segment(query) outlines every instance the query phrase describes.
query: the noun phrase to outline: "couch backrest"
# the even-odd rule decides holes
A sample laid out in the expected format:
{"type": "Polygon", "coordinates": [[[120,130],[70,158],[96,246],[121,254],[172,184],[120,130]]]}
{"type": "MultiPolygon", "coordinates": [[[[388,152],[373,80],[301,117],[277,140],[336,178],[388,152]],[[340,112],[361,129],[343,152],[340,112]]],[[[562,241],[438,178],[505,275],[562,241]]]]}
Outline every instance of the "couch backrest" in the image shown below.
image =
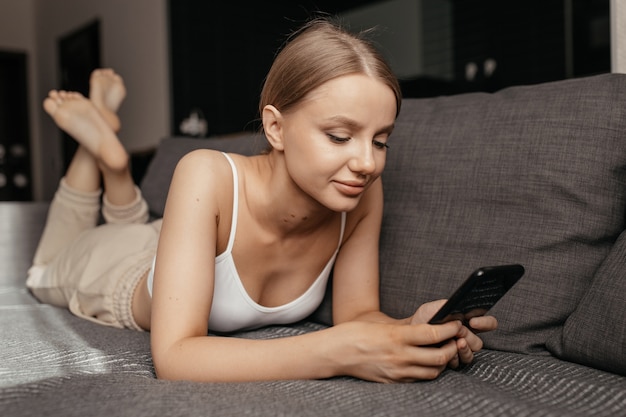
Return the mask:
{"type": "MultiPolygon", "coordinates": [[[[447,297],[476,267],[521,262],[526,268],[526,274],[518,284],[493,310],[501,323],[498,331],[484,335],[486,346],[497,349],[530,353],[545,352],[546,345],[557,354],[562,346],[563,325],[581,304],[614,244],[625,228],[626,202],[626,75],[607,74],[537,85],[508,88],[494,94],[474,94],[405,101],[391,140],[387,164],[384,175],[385,207],[381,241],[381,307],[392,315],[407,316],[424,301],[447,297]]],[[[626,294],[626,256],[624,252],[623,272],[608,279],[621,294],[626,294]]],[[[626,328],[622,325],[621,352],[625,356],[626,328]]],[[[624,324],[624,306],[615,313],[624,324]]],[[[590,338],[602,337],[589,333],[590,338]]]]}
{"type": "MultiPolygon", "coordinates": [[[[426,99],[405,99],[390,143],[384,175],[385,208],[381,238],[381,309],[394,317],[407,317],[424,301],[447,297],[477,267],[521,262],[527,271],[519,283],[492,311],[500,321],[499,330],[483,336],[488,348],[530,353],[550,351],[560,356],[576,359],[601,356],[600,365],[620,354],[626,371],[626,315],[623,308],[626,291],[626,253],[614,253],[614,244],[626,226],[626,75],[608,74],[543,84],[508,88],[494,94],[478,93],[426,99]],[[613,323],[620,325],[619,332],[603,348],[593,350],[604,331],[615,334],[613,323]],[[575,333],[590,342],[582,347],[569,336],[575,333]],[[611,311],[597,312],[598,303],[611,311]]],[[[174,165],[185,152],[202,147],[246,154],[256,154],[267,145],[263,137],[252,134],[234,138],[202,139],[173,138],[162,141],[141,186],[154,216],[161,215],[174,165]]],[[[327,299],[316,317],[330,320],[330,304],[327,299]]]]}

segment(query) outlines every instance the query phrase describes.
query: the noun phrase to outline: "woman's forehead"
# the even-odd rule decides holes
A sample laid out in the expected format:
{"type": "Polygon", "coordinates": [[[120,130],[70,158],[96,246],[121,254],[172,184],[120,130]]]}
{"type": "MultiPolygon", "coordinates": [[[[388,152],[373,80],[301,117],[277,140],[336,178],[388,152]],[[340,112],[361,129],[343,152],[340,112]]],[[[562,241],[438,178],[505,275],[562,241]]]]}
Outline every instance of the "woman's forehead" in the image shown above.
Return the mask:
{"type": "Polygon", "coordinates": [[[308,93],[301,101],[301,104],[326,102],[340,106],[344,103],[347,104],[359,104],[359,106],[367,105],[372,101],[381,105],[388,101],[391,107],[395,110],[396,104],[395,93],[387,84],[377,78],[362,74],[351,74],[332,79],[322,84],[308,93]],[[390,98],[393,100],[384,100],[386,98],[390,98]]]}
{"type": "Polygon", "coordinates": [[[393,90],[387,85],[378,79],[363,75],[350,75],[336,78],[325,83],[313,90],[297,105],[285,115],[292,114],[313,119],[321,123],[355,128],[357,126],[363,127],[368,126],[373,128],[375,124],[377,129],[386,129],[394,124],[396,115],[396,99],[393,90]]]}

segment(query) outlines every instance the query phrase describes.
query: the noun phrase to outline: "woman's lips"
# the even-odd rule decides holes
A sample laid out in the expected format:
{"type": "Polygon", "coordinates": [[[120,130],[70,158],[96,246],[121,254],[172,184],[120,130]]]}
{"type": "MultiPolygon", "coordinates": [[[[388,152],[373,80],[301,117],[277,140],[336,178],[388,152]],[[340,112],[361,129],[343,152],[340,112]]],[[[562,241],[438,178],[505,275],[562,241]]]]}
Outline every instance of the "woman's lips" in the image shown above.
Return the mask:
{"type": "Polygon", "coordinates": [[[339,181],[334,181],[335,185],[340,192],[345,195],[350,196],[357,196],[361,194],[365,189],[366,183],[361,182],[339,181]]]}

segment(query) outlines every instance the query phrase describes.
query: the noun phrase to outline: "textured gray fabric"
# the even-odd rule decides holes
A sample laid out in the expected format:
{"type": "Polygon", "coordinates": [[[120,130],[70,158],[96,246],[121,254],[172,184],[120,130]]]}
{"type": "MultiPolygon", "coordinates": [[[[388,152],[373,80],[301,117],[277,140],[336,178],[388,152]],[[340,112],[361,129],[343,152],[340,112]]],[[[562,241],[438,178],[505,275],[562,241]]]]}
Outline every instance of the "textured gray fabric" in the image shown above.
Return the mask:
{"type": "Polygon", "coordinates": [[[493,310],[501,323],[498,331],[484,335],[487,347],[507,351],[545,353],[545,343],[575,309],[591,283],[591,279],[624,228],[626,176],[626,75],[609,74],[540,85],[510,88],[494,94],[474,94],[418,100],[405,100],[396,128],[389,142],[388,160],[383,177],[385,188],[385,207],[381,241],[381,301],[383,310],[397,317],[410,315],[422,302],[448,296],[476,267],[498,264],[521,263],[526,267],[526,274],[517,285],[493,310]]]}
{"type": "MultiPolygon", "coordinates": [[[[161,381],[155,378],[150,355],[149,334],[100,326],[72,316],[68,311],[45,305],[31,305],[21,308],[3,309],[0,319],[3,335],[0,351],[0,409],[3,416],[134,416],[314,416],[392,416],[409,415],[432,416],[518,416],[522,415],[553,416],[616,416],[626,411],[626,378],[552,358],[492,351],[482,351],[473,364],[458,371],[448,370],[436,381],[408,384],[376,384],[349,378],[337,378],[315,381],[284,381],[253,383],[202,383],[161,381]]],[[[271,338],[289,336],[322,329],[323,325],[304,322],[290,327],[272,327],[237,335],[250,338],[271,338]]]]}
{"type": "MultiPolygon", "coordinates": [[[[318,381],[284,381],[237,384],[222,384],[157,381],[150,356],[149,334],[100,326],[73,316],[68,311],[38,303],[24,288],[24,279],[46,216],[42,204],[0,203],[0,414],[4,416],[153,416],[247,415],[256,416],[388,416],[407,415],[434,416],[605,416],[626,415],[626,377],[555,358],[543,347],[564,358],[615,372],[624,372],[626,239],[624,229],[626,197],[625,101],[626,75],[607,75],[506,90],[496,94],[473,94],[439,99],[407,100],[390,143],[385,181],[385,215],[381,243],[382,309],[396,316],[408,315],[423,301],[446,296],[477,266],[518,261],[526,266],[528,274],[495,310],[502,329],[484,338],[490,348],[543,353],[537,356],[489,349],[480,352],[474,363],[458,371],[448,370],[435,381],[385,386],[344,377],[318,381]]],[[[266,147],[262,137],[248,135],[238,138],[201,140],[176,138],[163,141],[142,185],[156,216],[162,208],[177,159],[192,148],[210,147],[249,155],[266,147]]],[[[308,321],[285,327],[272,327],[235,335],[250,338],[284,337],[322,329],[324,325],[308,321]]],[[[328,321],[331,309],[327,299],[316,317],[328,321]]]]}
{"type": "MultiPolygon", "coordinates": [[[[521,282],[492,312],[500,319],[500,330],[484,336],[487,346],[495,349],[544,354],[547,340],[553,338],[551,350],[558,351],[554,337],[560,336],[563,324],[578,305],[595,273],[624,227],[626,176],[626,103],[626,75],[606,74],[597,76],[507,89],[494,94],[480,93],[430,99],[406,99],[392,137],[383,179],[385,184],[385,211],[381,241],[381,304],[384,311],[396,317],[408,316],[423,302],[448,296],[477,267],[504,263],[522,263],[528,272],[521,282]]],[[[192,149],[207,147],[225,151],[252,154],[265,147],[265,139],[253,134],[231,139],[165,139],[161,145],[141,187],[154,215],[161,214],[174,165],[182,155],[192,149]]],[[[316,321],[331,324],[331,303],[328,295],[322,306],[313,316],[316,321]]]]}
{"type": "Polygon", "coordinates": [[[556,333],[549,341],[548,347],[554,354],[565,359],[621,374],[626,376],[626,232],[623,232],[611,251],[609,255],[595,275],[591,286],[572,315],[567,320],[561,332],[556,333]]]}

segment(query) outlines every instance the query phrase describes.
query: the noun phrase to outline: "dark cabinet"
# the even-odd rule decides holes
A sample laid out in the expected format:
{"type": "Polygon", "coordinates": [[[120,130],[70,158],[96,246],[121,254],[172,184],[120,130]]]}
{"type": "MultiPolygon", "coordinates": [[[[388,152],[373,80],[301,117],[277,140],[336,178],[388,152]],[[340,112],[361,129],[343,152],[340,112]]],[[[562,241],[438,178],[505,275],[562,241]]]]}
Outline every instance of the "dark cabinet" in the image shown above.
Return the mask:
{"type": "Polygon", "coordinates": [[[276,51],[290,32],[300,26],[312,13],[323,12],[334,13],[372,1],[335,1],[327,0],[258,2],[252,3],[239,1],[217,2],[201,0],[169,0],[171,74],[172,80],[172,120],[173,134],[181,134],[180,126],[193,112],[207,121],[207,135],[256,130],[259,126],[257,106],[264,78],[271,65],[276,51]]]}
{"type": "MultiPolygon", "coordinates": [[[[404,96],[409,97],[425,97],[473,91],[493,91],[512,85],[531,84],[610,71],[609,18],[609,0],[415,0],[423,12],[414,18],[425,32],[445,19],[450,39],[438,40],[450,50],[441,55],[440,45],[428,41],[421,49],[435,56],[446,56],[452,74],[408,77],[401,80],[404,96]],[[429,12],[437,21],[429,21],[429,12]]],[[[357,8],[375,5],[385,5],[385,1],[284,1],[247,4],[243,2],[209,2],[202,0],[169,0],[170,14],[173,134],[181,134],[180,124],[191,115],[202,117],[207,125],[207,135],[258,129],[257,106],[263,79],[271,64],[275,52],[288,33],[300,25],[312,12],[321,11],[331,14],[353,11],[357,8]]],[[[410,0],[393,0],[396,5],[410,0]]]]}
{"type": "Polygon", "coordinates": [[[467,89],[482,91],[493,91],[507,86],[538,83],[610,71],[610,49],[609,0],[454,0],[454,34],[455,78],[464,82],[467,89]]]}

